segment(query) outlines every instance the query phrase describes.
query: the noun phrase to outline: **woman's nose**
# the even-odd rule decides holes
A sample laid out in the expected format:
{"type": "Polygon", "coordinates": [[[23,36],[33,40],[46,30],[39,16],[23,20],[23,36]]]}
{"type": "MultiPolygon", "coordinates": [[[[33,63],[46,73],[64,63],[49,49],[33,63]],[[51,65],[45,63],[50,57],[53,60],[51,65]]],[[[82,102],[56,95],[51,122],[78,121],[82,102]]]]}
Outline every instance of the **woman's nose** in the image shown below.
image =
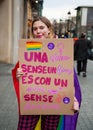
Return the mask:
{"type": "Polygon", "coordinates": [[[41,32],[40,31],[39,27],[37,30],[37,33],[41,32]]]}

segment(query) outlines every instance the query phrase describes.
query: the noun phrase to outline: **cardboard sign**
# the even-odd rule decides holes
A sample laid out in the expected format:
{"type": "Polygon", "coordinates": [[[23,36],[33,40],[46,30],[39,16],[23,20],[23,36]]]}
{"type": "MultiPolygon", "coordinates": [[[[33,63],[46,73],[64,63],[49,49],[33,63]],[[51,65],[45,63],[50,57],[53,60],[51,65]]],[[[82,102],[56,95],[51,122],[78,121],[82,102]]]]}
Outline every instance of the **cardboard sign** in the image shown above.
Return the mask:
{"type": "Polygon", "coordinates": [[[61,115],[63,114],[68,115],[72,115],[73,113],[72,109],[74,100],[74,95],[73,74],[73,39],[21,39],[19,45],[19,65],[22,70],[23,74],[21,78],[20,79],[20,111],[22,115],[47,115],[45,114],[54,115],[61,115]]]}

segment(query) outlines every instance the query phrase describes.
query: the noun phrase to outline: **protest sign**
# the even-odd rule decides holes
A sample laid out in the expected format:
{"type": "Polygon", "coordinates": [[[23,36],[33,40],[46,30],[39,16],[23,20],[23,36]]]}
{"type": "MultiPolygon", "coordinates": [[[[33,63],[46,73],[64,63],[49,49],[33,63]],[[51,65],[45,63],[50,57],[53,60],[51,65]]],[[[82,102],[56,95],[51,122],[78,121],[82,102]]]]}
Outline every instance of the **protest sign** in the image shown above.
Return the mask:
{"type": "Polygon", "coordinates": [[[72,109],[74,100],[74,96],[73,71],[73,39],[21,39],[19,43],[19,66],[22,70],[23,74],[20,79],[20,111],[22,115],[43,115],[50,114],[56,115],[61,114],[72,115],[73,113],[72,109]]]}

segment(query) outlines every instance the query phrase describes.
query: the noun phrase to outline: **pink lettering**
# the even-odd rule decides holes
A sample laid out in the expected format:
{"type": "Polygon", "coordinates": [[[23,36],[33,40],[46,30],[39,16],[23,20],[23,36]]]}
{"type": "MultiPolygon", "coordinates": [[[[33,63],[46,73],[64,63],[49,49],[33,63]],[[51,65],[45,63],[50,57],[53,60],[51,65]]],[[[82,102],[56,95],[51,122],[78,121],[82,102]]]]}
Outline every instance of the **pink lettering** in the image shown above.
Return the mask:
{"type": "Polygon", "coordinates": [[[35,94],[31,94],[31,101],[35,101],[35,94]]]}
{"type": "Polygon", "coordinates": [[[22,76],[22,84],[26,84],[27,82],[26,81],[26,77],[28,76],[22,76]]]}
{"type": "Polygon", "coordinates": [[[46,52],[41,53],[43,52],[24,52],[24,59],[29,62],[33,61],[36,62],[44,62],[42,63],[47,62],[48,62],[48,58],[46,52]]]}
{"type": "Polygon", "coordinates": [[[68,85],[68,80],[58,79],[55,78],[54,81],[55,86],[67,87],[68,85]]]}
{"type": "Polygon", "coordinates": [[[29,94],[28,94],[24,95],[24,97],[25,101],[29,101],[30,99],[29,94]]]}
{"type": "Polygon", "coordinates": [[[56,72],[56,67],[52,67],[44,66],[38,65],[40,66],[35,66],[23,64],[21,65],[22,71],[26,73],[26,72],[29,73],[40,73],[44,74],[49,73],[55,74],[56,72]]]}
{"type": "Polygon", "coordinates": [[[43,101],[44,102],[48,102],[52,103],[53,101],[53,95],[47,96],[49,95],[45,95],[31,94],[28,94],[24,95],[24,100],[27,101],[34,101],[39,102],[43,101]]]}
{"type": "Polygon", "coordinates": [[[40,77],[36,77],[35,80],[35,84],[38,85],[45,85],[43,84],[48,85],[50,85],[51,81],[51,78],[46,77],[45,79],[45,77],[41,77],[40,79],[40,77]]]}
{"type": "Polygon", "coordinates": [[[71,69],[60,67],[62,66],[58,66],[57,71],[58,74],[65,73],[70,74],[68,75],[72,74],[73,71],[71,69]]]}
{"type": "Polygon", "coordinates": [[[28,84],[32,84],[33,82],[33,77],[34,76],[30,75],[28,77],[28,84]]]}
{"type": "Polygon", "coordinates": [[[37,110],[38,109],[43,110],[47,111],[45,110],[55,109],[59,110],[60,106],[57,104],[48,104],[50,105],[44,104],[45,105],[39,104],[30,104],[30,102],[27,102],[24,107],[25,110],[37,110]]]}

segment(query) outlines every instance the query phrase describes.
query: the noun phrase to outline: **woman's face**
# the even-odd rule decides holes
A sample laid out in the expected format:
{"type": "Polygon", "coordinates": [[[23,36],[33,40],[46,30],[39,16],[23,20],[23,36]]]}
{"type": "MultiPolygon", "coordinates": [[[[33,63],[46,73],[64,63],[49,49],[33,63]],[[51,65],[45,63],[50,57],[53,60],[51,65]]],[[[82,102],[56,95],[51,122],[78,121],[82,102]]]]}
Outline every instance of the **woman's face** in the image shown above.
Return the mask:
{"type": "Polygon", "coordinates": [[[39,21],[34,22],[33,27],[33,34],[34,38],[47,38],[50,32],[49,28],[46,26],[46,24],[39,20],[39,21]]]}

